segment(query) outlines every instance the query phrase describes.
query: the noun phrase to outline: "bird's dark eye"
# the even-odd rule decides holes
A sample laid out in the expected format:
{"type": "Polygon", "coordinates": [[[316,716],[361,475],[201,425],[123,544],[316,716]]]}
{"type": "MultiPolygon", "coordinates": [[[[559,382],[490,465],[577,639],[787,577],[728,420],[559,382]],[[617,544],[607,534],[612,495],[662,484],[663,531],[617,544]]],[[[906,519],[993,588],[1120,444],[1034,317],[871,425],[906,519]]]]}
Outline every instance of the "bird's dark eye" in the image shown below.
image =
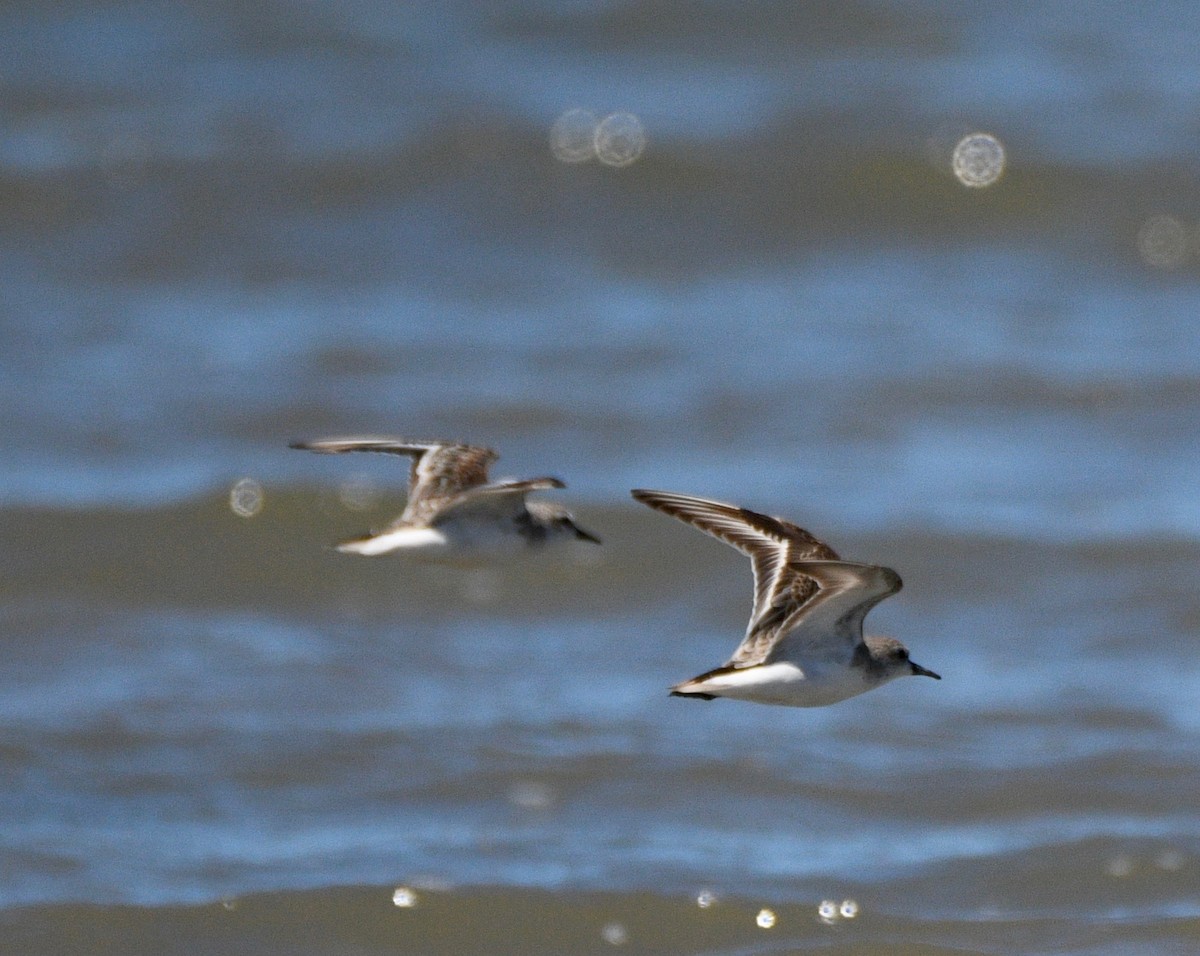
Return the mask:
{"type": "Polygon", "coordinates": [[[897,650],[896,655],[897,659],[903,660],[907,660],[909,658],[909,654],[906,649],[900,648],[902,649],[897,650]]]}

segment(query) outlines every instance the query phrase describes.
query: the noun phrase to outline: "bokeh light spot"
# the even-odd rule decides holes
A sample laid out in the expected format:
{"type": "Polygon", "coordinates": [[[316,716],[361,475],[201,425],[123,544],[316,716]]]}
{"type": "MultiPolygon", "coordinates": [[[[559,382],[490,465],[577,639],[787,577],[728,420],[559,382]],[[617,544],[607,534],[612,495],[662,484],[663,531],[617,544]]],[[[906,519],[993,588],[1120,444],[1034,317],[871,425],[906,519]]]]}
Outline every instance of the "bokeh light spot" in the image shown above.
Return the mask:
{"type": "Polygon", "coordinates": [[[529,810],[544,810],[553,806],[556,801],[556,794],[554,789],[546,783],[534,780],[517,781],[508,788],[507,795],[509,802],[516,806],[529,810]]]}
{"type": "Polygon", "coordinates": [[[242,478],[235,483],[231,489],[229,497],[229,505],[232,511],[237,515],[244,518],[252,518],[260,513],[264,504],[264,492],[261,484],[250,478],[242,478]]]}
{"type": "Polygon", "coordinates": [[[820,920],[826,923],[833,923],[838,919],[839,913],[839,906],[834,900],[823,900],[818,907],[818,916],[820,920]]]}
{"type": "Polygon", "coordinates": [[[1005,168],[1006,158],[1004,147],[996,137],[987,133],[972,133],[959,140],[953,151],[951,159],[953,172],[960,182],[969,187],[985,187],[994,184],[1001,176],[1005,168]]]}
{"type": "Polygon", "coordinates": [[[1158,854],[1155,859],[1155,865],[1160,869],[1164,871],[1173,872],[1182,869],[1185,862],[1185,858],[1183,853],[1174,849],[1167,849],[1158,854]]]}
{"type": "Polygon", "coordinates": [[[1139,255],[1146,264],[1159,269],[1173,269],[1182,265],[1187,256],[1189,241],[1188,230],[1182,222],[1173,216],[1164,213],[1147,218],[1137,232],[1136,243],[1139,255]]]}
{"type": "Polygon", "coordinates": [[[847,899],[842,902],[839,911],[840,916],[847,919],[853,919],[858,915],[859,909],[857,902],[852,899],[847,899]]]}
{"type": "Polygon", "coordinates": [[[417,905],[417,897],[415,892],[410,888],[403,886],[396,887],[392,895],[392,901],[393,905],[399,908],[411,908],[417,905]]]}
{"type": "Polygon", "coordinates": [[[715,893],[709,890],[703,890],[697,896],[696,901],[699,908],[704,909],[709,908],[715,904],[717,900],[715,893]]]}
{"type": "Polygon", "coordinates": [[[618,168],[630,165],[640,157],[646,145],[646,135],[640,120],[633,114],[626,112],[618,112],[609,115],[596,126],[594,138],[595,153],[600,162],[618,168]]]}
{"type": "Polygon", "coordinates": [[[605,942],[615,946],[623,945],[628,939],[628,935],[627,931],[623,925],[619,923],[614,922],[605,925],[602,929],[601,935],[605,942]]]}
{"type": "Polygon", "coordinates": [[[776,914],[771,909],[763,908],[758,913],[756,917],[756,925],[761,928],[765,929],[769,929],[774,927],[776,923],[776,914]]]}
{"type": "Polygon", "coordinates": [[[581,163],[590,160],[596,154],[596,134],[598,123],[596,116],[588,110],[577,108],[564,111],[552,125],[550,132],[550,147],[555,158],[566,163],[581,163]]]}
{"type": "Polygon", "coordinates": [[[380,494],[378,486],[368,477],[364,475],[356,475],[342,482],[338,490],[339,500],[347,510],[356,511],[366,511],[374,507],[378,501],[380,494]]]}
{"type": "Polygon", "coordinates": [[[1105,871],[1107,875],[1113,878],[1124,878],[1130,876],[1134,869],[1134,861],[1130,856],[1122,854],[1110,859],[1105,865],[1105,871]]]}

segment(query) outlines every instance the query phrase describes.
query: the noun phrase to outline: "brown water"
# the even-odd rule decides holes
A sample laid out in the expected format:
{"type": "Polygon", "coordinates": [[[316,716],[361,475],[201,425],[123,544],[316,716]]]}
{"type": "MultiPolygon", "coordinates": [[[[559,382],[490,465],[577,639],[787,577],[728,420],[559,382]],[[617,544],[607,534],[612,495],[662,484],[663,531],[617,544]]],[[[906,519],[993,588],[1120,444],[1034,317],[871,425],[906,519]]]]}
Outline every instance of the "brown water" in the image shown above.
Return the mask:
{"type": "Polygon", "coordinates": [[[1015,919],[993,914],[962,922],[929,917],[900,917],[861,911],[853,918],[821,919],[813,907],[738,898],[719,899],[702,909],[693,899],[654,893],[559,893],[520,889],[417,892],[413,907],[396,908],[390,890],[362,887],[258,896],[191,907],[62,907],[55,912],[51,929],[21,912],[6,917],[0,951],[16,953],[91,953],[164,954],[337,952],[372,953],[410,952],[459,954],[596,953],[824,953],[863,956],[1027,952],[1052,951],[1072,953],[1191,953],[1200,942],[1200,925],[1194,918],[1110,920],[1098,926],[1061,918],[1015,919]],[[764,909],[775,918],[770,928],[761,928],[764,909]]]}
{"type": "Polygon", "coordinates": [[[583,509],[582,518],[607,536],[603,553],[581,547],[567,562],[459,576],[398,561],[350,559],[322,545],[372,516],[347,511],[322,492],[268,492],[257,518],[237,518],[222,500],[141,512],[12,511],[6,522],[5,552],[23,554],[4,617],[10,644],[4,674],[6,871],[14,941],[27,931],[45,942],[9,951],[54,952],[83,937],[99,952],[151,951],[163,945],[216,951],[238,938],[246,952],[333,951],[358,939],[365,950],[452,951],[467,937],[484,953],[610,947],[599,934],[611,923],[648,951],[781,951],[813,945],[915,944],[982,951],[1107,951],[1141,939],[1186,950],[1196,939],[1195,796],[1200,779],[1193,697],[1198,668],[1179,654],[1200,607],[1191,584],[1198,551],[1188,542],[1063,545],[916,533],[846,539],[843,550],[903,567],[907,589],[875,615],[945,680],[903,682],[841,706],[809,711],[667,699],[665,685],[721,661],[739,634],[750,577],[737,554],[633,506],[583,509]],[[819,903],[855,901],[856,917],[820,922],[819,903]],[[413,889],[420,905],[400,914],[390,898],[396,885],[413,889]],[[764,906],[779,916],[769,931],[752,921],[764,906]],[[705,890],[720,901],[712,914],[695,903],[705,890]]]}

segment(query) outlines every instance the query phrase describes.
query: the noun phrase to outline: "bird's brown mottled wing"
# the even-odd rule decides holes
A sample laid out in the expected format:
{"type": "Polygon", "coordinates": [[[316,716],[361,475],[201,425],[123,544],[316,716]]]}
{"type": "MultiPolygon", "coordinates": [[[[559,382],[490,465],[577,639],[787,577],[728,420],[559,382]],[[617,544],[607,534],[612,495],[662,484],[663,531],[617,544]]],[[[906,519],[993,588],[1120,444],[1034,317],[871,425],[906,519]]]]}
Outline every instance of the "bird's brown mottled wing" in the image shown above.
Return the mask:
{"type": "Polygon", "coordinates": [[[810,656],[814,647],[823,647],[839,661],[849,662],[862,641],[863,620],[872,607],[903,588],[901,577],[888,567],[839,561],[799,561],[790,566],[784,574],[802,577],[818,586],[816,593],[779,624],[763,658],[764,661],[794,659],[802,646],[810,656]]]}
{"type": "Polygon", "coordinates": [[[832,548],[796,524],[733,505],[678,493],[638,489],[631,492],[635,499],[689,524],[743,552],[751,558],[755,584],[755,600],[745,637],[725,666],[744,667],[762,663],[776,639],[779,626],[809,601],[819,588],[816,582],[803,574],[788,570],[794,563],[810,560],[837,561],[839,556],[832,548]]]}
{"type": "Polygon", "coordinates": [[[441,507],[441,503],[469,489],[484,485],[488,482],[488,468],[499,456],[491,448],[444,441],[413,441],[393,438],[364,436],[292,443],[291,447],[330,454],[360,451],[405,455],[411,457],[410,484],[406,508],[396,523],[422,523],[441,507]]]}
{"type": "Polygon", "coordinates": [[[466,511],[491,513],[495,515],[517,515],[526,510],[525,496],[533,491],[565,488],[565,483],[559,479],[551,477],[505,480],[487,484],[472,486],[447,499],[438,499],[438,510],[431,523],[436,524],[452,515],[459,515],[466,511]]]}

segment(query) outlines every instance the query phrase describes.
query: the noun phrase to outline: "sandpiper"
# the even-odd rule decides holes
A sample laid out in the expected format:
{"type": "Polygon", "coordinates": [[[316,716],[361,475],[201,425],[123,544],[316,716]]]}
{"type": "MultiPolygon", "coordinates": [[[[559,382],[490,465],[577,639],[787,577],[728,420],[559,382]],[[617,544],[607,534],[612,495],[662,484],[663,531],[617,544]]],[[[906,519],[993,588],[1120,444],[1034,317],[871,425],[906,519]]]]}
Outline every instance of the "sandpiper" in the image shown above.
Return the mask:
{"type": "Polygon", "coordinates": [[[289,447],[329,454],[362,451],[404,455],[412,458],[408,498],[403,513],[384,529],[336,545],[338,551],[373,556],[401,550],[428,561],[469,565],[519,555],[560,540],[579,539],[599,544],[599,539],[576,525],[570,512],[555,503],[525,500],[529,492],[566,487],[560,479],[550,477],[516,480],[488,481],[488,466],[499,457],[491,448],[441,441],[413,441],[384,437],[347,437],[293,443],[289,447]]]}
{"type": "Polygon", "coordinates": [[[670,688],[671,695],[709,700],[724,697],[770,704],[804,707],[823,706],[863,693],[900,676],[919,675],[940,679],[939,675],[911,661],[906,646],[891,637],[863,636],[863,620],[870,609],[903,586],[899,575],[890,568],[842,561],[833,549],[793,523],[729,504],[672,492],[634,489],[633,497],[734,547],[751,558],[756,596],[745,636],[726,664],[670,688]]]}

